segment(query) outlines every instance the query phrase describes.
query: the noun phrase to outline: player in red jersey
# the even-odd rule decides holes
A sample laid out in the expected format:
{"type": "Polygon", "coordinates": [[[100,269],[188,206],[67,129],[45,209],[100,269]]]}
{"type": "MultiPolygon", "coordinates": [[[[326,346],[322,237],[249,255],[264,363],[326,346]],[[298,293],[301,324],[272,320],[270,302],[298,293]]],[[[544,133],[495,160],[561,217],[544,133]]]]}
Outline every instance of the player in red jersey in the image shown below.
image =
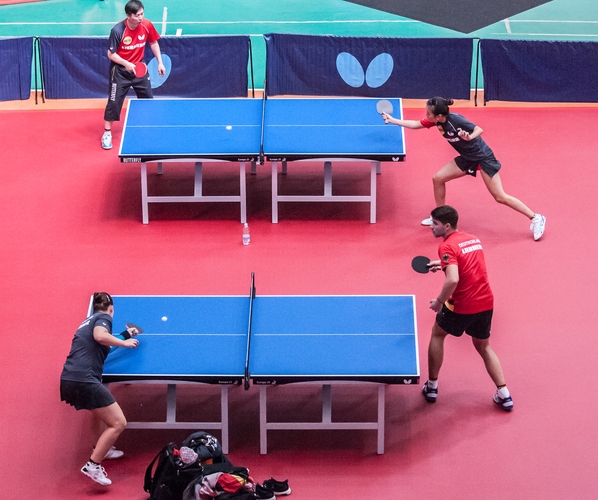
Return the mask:
{"type": "Polygon", "coordinates": [[[109,48],[107,54],[111,62],[110,73],[110,83],[108,101],[104,115],[105,124],[101,144],[104,149],[112,149],[112,137],[111,132],[112,122],[120,120],[120,113],[127,93],[132,86],[138,98],[153,98],[149,74],[139,77],[135,76],[135,65],[143,60],[146,42],[148,43],[158,63],[158,75],[164,75],[166,70],[163,64],[158,40],[160,36],[151,22],[144,18],[144,7],[142,2],[138,0],[129,0],[125,6],[126,19],[112,28],[109,39],[109,48]]]}
{"type": "Polygon", "coordinates": [[[438,249],[439,260],[429,262],[430,270],[434,272],[441,270],[445,271],[445,281],[438,296],[430,301],[430,308],[437,313],[428,350],[428,367],[429,377],[423,388],[423,395],[428,402],[435,402],[438,394],[438,376],[443,360],[445,338],[449,335],[460,337],[464,332],[471,336],[475,348],[482,358],[488,373],[498,388],[493,401],[507,412],[513,409],[513,402],[507,386],[499,358],[489,345],[494,299],[489,283],[482,245],[477,237],[457,230],[458,214],[455,208],[445,205],[436,208],[431,213],[432,223],[431,228],[434,236],[444,238],[438,249]]]}

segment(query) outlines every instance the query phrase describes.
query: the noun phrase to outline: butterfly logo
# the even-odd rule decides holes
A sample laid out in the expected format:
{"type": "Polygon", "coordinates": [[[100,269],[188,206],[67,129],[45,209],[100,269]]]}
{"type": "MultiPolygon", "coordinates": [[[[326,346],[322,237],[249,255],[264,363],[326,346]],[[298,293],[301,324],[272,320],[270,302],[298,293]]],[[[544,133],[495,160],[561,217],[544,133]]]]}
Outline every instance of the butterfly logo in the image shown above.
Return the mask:
{"type": "Polygon", "coordinates": [[[143,41],[144,40],[146,35],[145,34],[143,35],[138,35],[138,39],[141,41],[143,41]]]}
{"type": "Polygon", "coordinates": [[[380,53],[371,61],[365,71],[360,63],[355,56],[347,52],[342,52],[337,56],[336,63],[337,71],[345,83],[352,87],[357,88],[362,87],[365,82],[369,88],[378,88],[388,81],[394,68],[394,61],[391,55],[387,53],[380,53]]]}

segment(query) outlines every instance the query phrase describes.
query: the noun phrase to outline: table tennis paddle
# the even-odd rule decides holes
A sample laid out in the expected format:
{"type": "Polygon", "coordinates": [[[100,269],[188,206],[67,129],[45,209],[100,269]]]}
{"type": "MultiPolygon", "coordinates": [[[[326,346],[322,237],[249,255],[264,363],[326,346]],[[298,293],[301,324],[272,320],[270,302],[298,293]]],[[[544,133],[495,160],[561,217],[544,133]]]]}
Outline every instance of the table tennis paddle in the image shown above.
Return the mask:
{"type": "Polygon", "coordinates": [[[384,100],[379,100],[376,105],[377,112],[381,114],[384,113],[391,115],[392,115],[393,111],[393,107],[391,102],[387,100],[383,99],[384,100]]]}
{"type": "Polygon", "coordinates": [[[424,274],[428,273],[431,269],[427,266],[430,262],[430,258],[423,256],[417,256],[412,259],[411,265],[414,271],[424,274]]]}
{"type": "Polygon", "coordinates": [[[143,332],[142,328],[133,323],[128,322],[125,325],[127,329],[131,328],[135,328],[136,329],[138,333],[130,334],[133,336],[143,333],[143,332]]]}
{"type": "Polygon", "coordinates": [[[147,65],[143,62],[138,62],[135,66],[135,72],[134,70],[135,75],[137,78],[141,78],[145,76],[147,72],[147,65]]]}

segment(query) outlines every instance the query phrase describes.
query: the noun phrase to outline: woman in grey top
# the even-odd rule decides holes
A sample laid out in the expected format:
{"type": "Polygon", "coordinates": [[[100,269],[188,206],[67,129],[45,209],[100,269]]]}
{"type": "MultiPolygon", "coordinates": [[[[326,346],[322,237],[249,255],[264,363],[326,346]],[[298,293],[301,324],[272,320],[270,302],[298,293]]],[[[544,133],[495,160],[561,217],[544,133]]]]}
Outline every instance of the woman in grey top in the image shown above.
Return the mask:
{"type": "MultiPolygon", "coordinates": [[[[499,173],[501,166],[500,162],[496,159],[492,150],[481,137],[483,129],[458,114],[450,112],[449,107],[454,103],[452,99],[445,99],[441,97],[433,97],[427,101],[426,110],[426,118],[421,120],[406,120],[396,119],[385,113],[381,113],[385,123],[391,123],[411,129],[419,129],[436,127],[442,135],[460,155],[440,169],[433,177],[435,202],[437,207],[445,205],[446,191],[446,182],[467,175],[476,176],[478,169],[488,190],[497,202],[506,205],[529,218],[531,222],[530,229],[533,233],[534,240],[539,240],[545,230],[546,217],[534,212],[518,199],[508,194],[504,191],[499,173]]],[[[422,221],[422,225],[430,226],[432,222],[431,217],[422,221]]]]}
{"type": "Polygon", "coordinates": [[[137,348],[138,340],[133,338],[138,332],[136,328],[130,328],[118,336],[112,335],[112,319],[114,312],[114,304],[111,296],[104,292],[96,292],[93,296],[93,314],[84,320],[75,333],[70,352],[65,362],[60,381],[61,399],[79,410],[83,409],[91,411],[95,428],[99,437],[89,461],[82,467],[81,471],[95,481],[103,485],[112,484],[100,462],[105,458],[118,458],[124,454],[112,446],[126,426],[126,419],[120,407],[106,387],[102,383],[102,375],[105,360],[112,347],[137,348]]]}

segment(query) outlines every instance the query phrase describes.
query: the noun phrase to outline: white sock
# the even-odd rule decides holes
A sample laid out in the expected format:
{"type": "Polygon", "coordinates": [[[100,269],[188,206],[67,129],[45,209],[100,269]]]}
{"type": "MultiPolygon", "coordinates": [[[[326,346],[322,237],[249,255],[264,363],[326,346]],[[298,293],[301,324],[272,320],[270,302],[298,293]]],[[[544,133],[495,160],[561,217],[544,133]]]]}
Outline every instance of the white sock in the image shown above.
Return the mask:
{"type": "Polygon", "coordinates": [[[430,389],[437,389],[438,387],[438,380],[435,380],[433,381],[429,379],[428,378],[427,385],[430,389]]]}
{"type": "Polygon", "coordinates": [[[509,397],[510,395],[510,393],[507,387],[505,386],[498,388],[498,395],[503,399],[505,399],[509,397]]]}

